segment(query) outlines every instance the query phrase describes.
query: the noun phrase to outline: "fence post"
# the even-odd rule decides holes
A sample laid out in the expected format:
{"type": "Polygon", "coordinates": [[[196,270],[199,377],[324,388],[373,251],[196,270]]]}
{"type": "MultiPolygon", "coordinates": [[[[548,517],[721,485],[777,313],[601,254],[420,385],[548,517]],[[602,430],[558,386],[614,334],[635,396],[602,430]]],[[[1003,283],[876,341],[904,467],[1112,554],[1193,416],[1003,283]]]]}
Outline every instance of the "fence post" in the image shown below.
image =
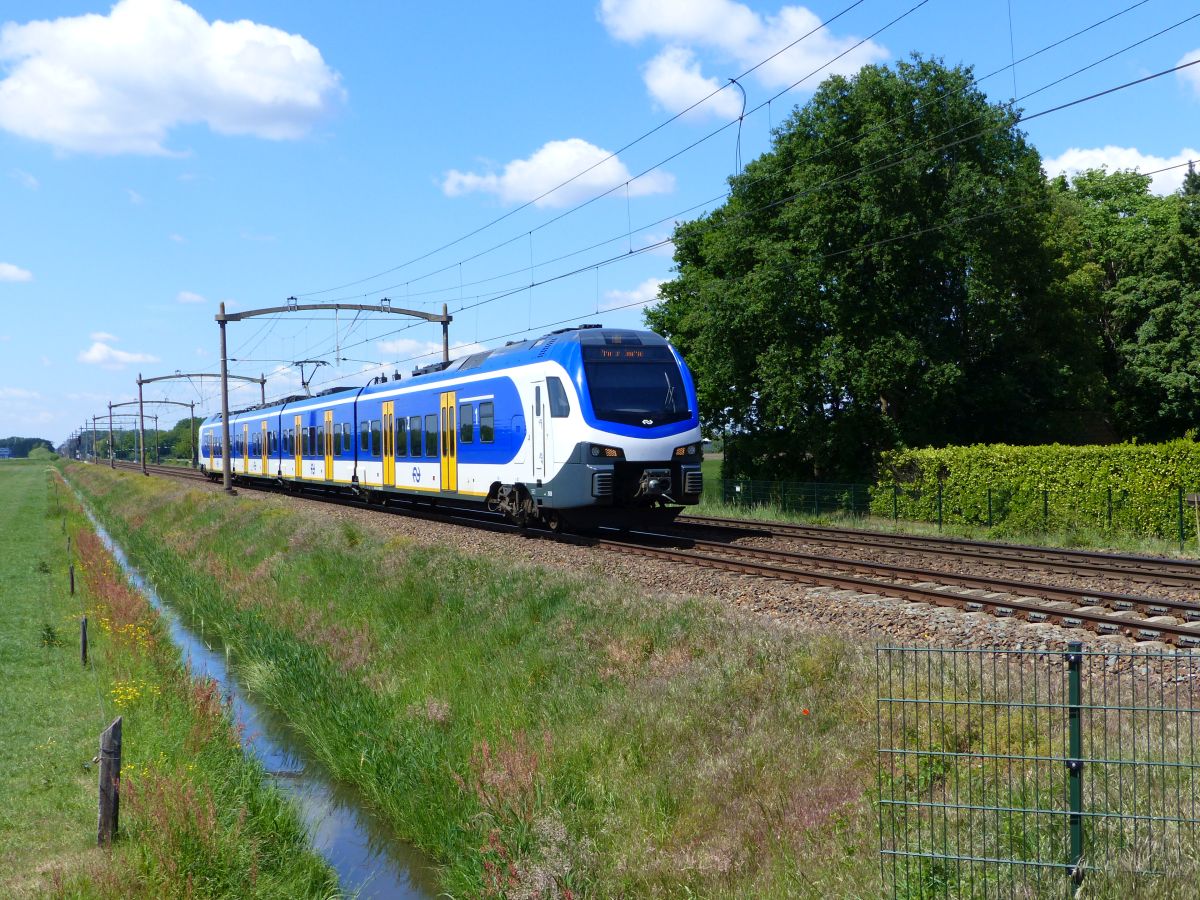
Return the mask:
{"type": "Polygon", "coordinates": [[[1067,763],[1069,778],[1070,875],[1077,885],[1084,879],[1081,861],[1083,856],[1082,791],[1082,766],[1081,678],[1083,642],[1069,642],[1068,647],[1068,735],[1069,747],[1067,763]]]}
{"type": "Polygon", "coordinates": [[[121,766],[121,739],[122,717],[118,716],[105,730],[100,737],[99,770],[99,799],[98,844],[102,846],[109,846],[118,831],[119,821],[120,774],[121,766]]]}
{"type": "Polygon", "coordinates": [[[992,490],[989,486],[987,489],[987,524],[990,530],[993,526],[993,513],[992,494],[992,490]]]}
{"type": "Polygon", "coordinates": [[[81,620],[81,662],[85,667],[88,661],[87,654],[88,650],[87,629],[88,620],[85,615],[81,620]]]}
{"type": "Polygon", "coordinates": [[[937,522],[939,533],[942,529],[943,525],[943,485],[940,478],[938,482],[937,505],[937,522]]]}
{"type": "Polygon", "coordinates": [[[1178,516],[1178,535],[1179,551],[1183,553],[1185,540],[1184,531],[1184,491],[1181,486],[1178,490],[1178,502],[1177,506],[1178,516]]]}
{"type": "Polygon", "coordinates": [[[75,594],[75,568],[72,563],[69,567],[69,587],[71,596],[75,594]]]}

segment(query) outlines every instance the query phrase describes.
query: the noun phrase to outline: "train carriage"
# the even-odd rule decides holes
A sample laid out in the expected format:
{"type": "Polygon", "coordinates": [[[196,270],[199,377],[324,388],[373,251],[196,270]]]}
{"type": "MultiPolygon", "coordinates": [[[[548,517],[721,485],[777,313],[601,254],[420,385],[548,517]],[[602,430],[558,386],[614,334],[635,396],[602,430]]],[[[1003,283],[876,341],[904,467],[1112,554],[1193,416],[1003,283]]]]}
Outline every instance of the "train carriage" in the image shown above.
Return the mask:
{"type": "MultiPolygon", "coordinates": [[[[282,483],[485,505],[521,523],[540,519],[552,528],[671,520],[683,506],[697,503],[702,490],[699,424],[694,384],[684,361],[666,340],[651,332],[580,326],[418,370],[408,379],[376,379],[361,388],[341,389],[230,414],[230,468],[236,480],[270,479],[282,483]]],[[[222,420],[216,415],[200,425],[202,467],[214,478],[222,473],[222,420]]]]}

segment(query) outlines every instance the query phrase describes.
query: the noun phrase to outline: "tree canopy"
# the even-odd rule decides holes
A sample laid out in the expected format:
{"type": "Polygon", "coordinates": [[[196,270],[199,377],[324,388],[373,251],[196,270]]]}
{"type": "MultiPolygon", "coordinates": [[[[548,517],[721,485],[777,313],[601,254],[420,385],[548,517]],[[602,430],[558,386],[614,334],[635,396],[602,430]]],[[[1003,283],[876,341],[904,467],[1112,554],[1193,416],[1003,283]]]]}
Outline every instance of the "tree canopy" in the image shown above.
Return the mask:
{"type": "Polygon", "coordinates": [[[28,457],[34,448],[43,447],[52,450],[54,445],[50,440],[42,438],[22,437],[14,436],[0,439],[0,447],[8,448],[11,452],[11,458],[23,458],[28,457]]]}
{"type": "Polygon", "coordinates": [[[677,278],[661,286],[661,303],[647,311],[647,322],[675,342],[696,372],[703,427],[727,434],[726,471],[765,477],[813,477],[829,480],[870,477],[879,452],[898,447],[992,442],[1080,441],[1129,435],[1163,437],[1179,433],[1198,411],[1197,361],[1190,336],[1200,332],[1196,274],[1200,261],[1200,175],[1191,174],[1181,196],[1156,198],[1141,175],[1095,173],[1049,182],[1011,107],[991,103],[974,85],[972,69],[915,57],[894,67],[867,66],[852,78],[833,77],[774,131],[771,149],[730,180],[730,198],[706,217],[676,226],[677,278]]]}

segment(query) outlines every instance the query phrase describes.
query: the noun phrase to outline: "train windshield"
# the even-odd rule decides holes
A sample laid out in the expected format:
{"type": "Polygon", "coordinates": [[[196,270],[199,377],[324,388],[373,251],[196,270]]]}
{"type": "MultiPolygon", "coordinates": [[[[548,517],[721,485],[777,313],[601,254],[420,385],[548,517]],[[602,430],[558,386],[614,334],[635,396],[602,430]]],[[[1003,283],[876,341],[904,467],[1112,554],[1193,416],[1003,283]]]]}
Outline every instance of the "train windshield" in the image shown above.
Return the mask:
{"type": "Polygon", "coordinates": [[[666,346],[585,346],[583,350],[585,370],[594,413],[598,419],[627,424],[654,426],[686,420],[692,416],[678,363],[666,346]]]}

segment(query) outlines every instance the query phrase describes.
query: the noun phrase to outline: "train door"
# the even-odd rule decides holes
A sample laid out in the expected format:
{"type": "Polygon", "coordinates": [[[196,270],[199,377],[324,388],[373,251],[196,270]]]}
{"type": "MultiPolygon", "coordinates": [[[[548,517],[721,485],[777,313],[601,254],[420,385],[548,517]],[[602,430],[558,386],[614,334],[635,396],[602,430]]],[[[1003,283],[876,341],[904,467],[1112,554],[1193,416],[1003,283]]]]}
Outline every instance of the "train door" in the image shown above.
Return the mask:
{"type": "Polygon", "coordinates": [[[440,444],[441,464],[441,490],[448,492],[457,492],[457,446],[458,436],[456,426],[456,392],[451,391],[440,394],[440,406],[441,440],[440,444]]]}
{"type": "Polygon", "coordinates": [[[248,424],[243,424],[242,429],[242,455],[243,467],[242,472],[249,475],[249,449],[248,424]]]}
{"type": "Polygon", "coordinates": [[[268,424],[265,419],[261,424],[261,447],[262,473],[264,476],[270,474],[269,459],[270,450],[268,424]]]}
{"type": "Polygon", "coordinates": [[[530,431],[532,446],[533,477],[539,481],[546,478],[547,450],[547,436],[546,419],[547,409],[545,383],[540,381],[534,383],[534,398],[530,431]]]}
{"type": "Polygon", "coordinates": [[[215,430],[207,432],[208,440],[208,453],[209,471],[215,471],[215,450],[218,434],[215,430]]]}
{"type": "Polygon", "coordinates": [[[333,444],[333,413],[331,409],[324,412],[324,427],[323,438],[324,444],[323,451],[325,466],[325,480],[330,481],[334,481],[333,444]]]}
{"type": "Polygon", "coordinates": [[[301,416],[297,415],[294,418],[294,440],[293,453],[295,461],[295,478],[302,478],[303,467],[303,452],[302,454],[303,430],[301,424],[301,416]]]}
{"type": "Polygon", "coordinates": [[[381,434],[383,469],[383,486],[392,488],[396,483],[395,456],[395,436],[394,401],[383,401],[382,406],[382,436],[381,434]]]}

